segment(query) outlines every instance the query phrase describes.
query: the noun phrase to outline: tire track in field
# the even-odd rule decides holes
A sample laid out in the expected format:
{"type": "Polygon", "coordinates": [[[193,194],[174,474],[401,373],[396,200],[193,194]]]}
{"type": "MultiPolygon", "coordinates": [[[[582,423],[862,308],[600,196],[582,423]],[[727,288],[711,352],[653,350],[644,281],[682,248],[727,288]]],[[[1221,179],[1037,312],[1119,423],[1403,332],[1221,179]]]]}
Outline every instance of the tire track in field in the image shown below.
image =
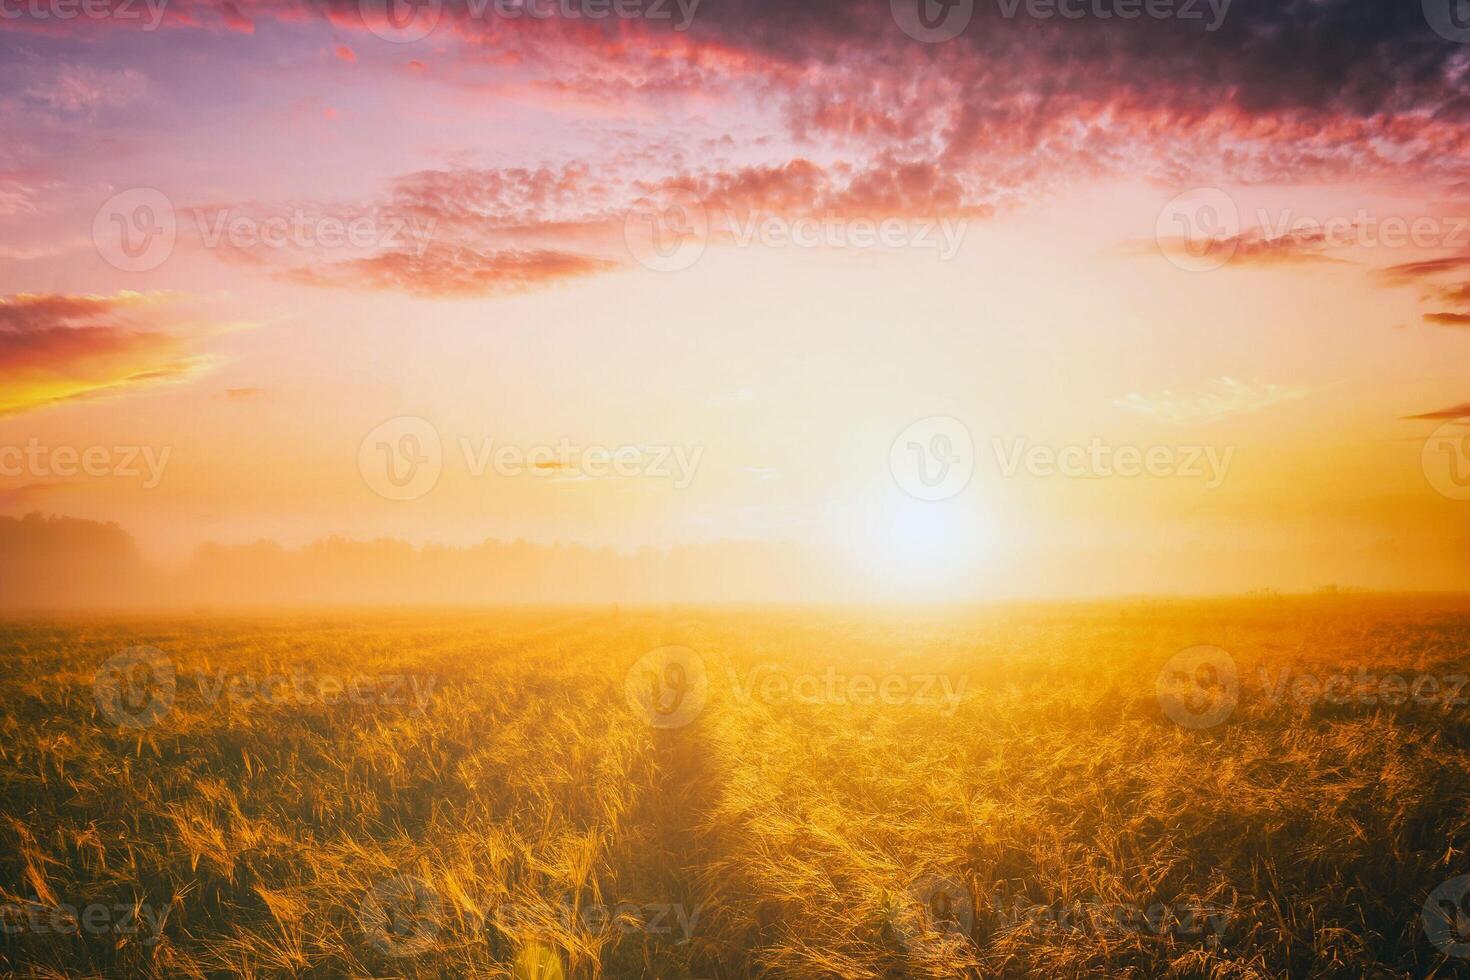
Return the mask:
{"type": "Polygon", "coordinates": [[[720,918],[713,894],[705,887],[703,871],[710,866],[714,844],[707,822],[717,800],[717,767],[713,765],[712,744],[707,738],[705,727],[697,721],[682,729],[655,732],[656,777],[651,796],[653,817],[656,822],[661,875],[670,883],[674,901],[682,903],[689,917],[698,914],[689,942],[671,958],[682,971],[676,975],[688,978],[725,978],[745,975],[735,959],[736,952],[722,947],[713,932],[720,918]]]}
{"type": "MultiPolygon", "coordinates": [[[[718,859],[718,842],[710,821],[718,801],[724,772],[714,731],[720,705],[712,698],[693,717],[667,727],[650,726],[648,733],[648,770],[634,824],[640,829],[641,850],[630,856],[625,880],[638,882],[645,892],[682,908],[682,918],[670,916],[671,931],[645,938],[639,961],[620,965],[636,969],[640,975],[661,980],[724,980],[748,976],[744,951],[728,941],[728,934],[720,929],[721,911],[717,883],[710,883],[706,872],[718,859]]],[[[662,621],[652,636],[684,638],[705,632],[699,621],[662,621]]],[[[684,693],[673,690],[665,677],[657,696],[670,705],[684,693]]],[[[635,724],[645,724],[650,720],[635,713],[635,724]]]]}

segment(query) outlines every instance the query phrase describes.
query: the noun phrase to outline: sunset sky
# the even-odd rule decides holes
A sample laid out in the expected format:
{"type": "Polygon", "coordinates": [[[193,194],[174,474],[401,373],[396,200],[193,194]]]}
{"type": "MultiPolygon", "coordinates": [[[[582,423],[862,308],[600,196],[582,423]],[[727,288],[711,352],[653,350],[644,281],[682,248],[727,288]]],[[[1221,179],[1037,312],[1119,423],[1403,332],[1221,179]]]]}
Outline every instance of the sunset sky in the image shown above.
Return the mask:
{"type": "Polygon", "coordinates": [[[111,4],[109,16],[58,18],[58,0],[2,0],[0,43],[0,447],[138,448],[137,476],[23,464],[0,474],[0,514],[51,513],[120,523],[156,562],[181,562],[202,542],[303,544],[330,535],[458,544],[517,538],[633,548],[728,540],[792,541],[878,592],[986,596],[1355,585],[1427,589],[1470,586],[1470,53],[1427,3],[1338,0],[1153,4],[1171,16],[1102,16],[1130,5],[1025,3],[829,2],[620,0],[640,17],[567,17],[609,4],[565,0],[544,19],[498,4],[410,7],[391,20],[380,2],[111,4]],[[1094,444],[1197,457],[1201,468],[1161,474],[1006,472],[1014,453],[1094,444]],[[952,462],[974,474],[942,499],[928,499],[902,471],[909,427],[935,417],[960,421],[974,446],[952,462]],[[386,499],[371,469],[377,452],[409,451],[400,417],[425,420],[441,441],[438,482],[411,500],[386,499]],[[487,440],[495,446],[641,447],[628,473],[588,474],[558,459],[513,474],[474,469],[487,440]],[[926,40],[927,24],[966,15],[955,38],[926,40]]]}

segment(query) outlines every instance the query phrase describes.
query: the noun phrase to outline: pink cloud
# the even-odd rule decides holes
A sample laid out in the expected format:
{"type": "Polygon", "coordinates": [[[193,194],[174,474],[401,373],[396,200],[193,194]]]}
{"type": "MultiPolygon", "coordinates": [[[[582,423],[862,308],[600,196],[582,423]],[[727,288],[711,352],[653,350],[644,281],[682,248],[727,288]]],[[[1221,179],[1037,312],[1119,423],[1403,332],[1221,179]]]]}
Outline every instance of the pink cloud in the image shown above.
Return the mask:
{"type": "Polygon", "coordinates": [[[24,90],[26,96],[53,109],[65,112],[90,112],[101,109],[114,109],[127,105],[144,97],[148,88],[146,78],[135,69],[109,70],[74,65],[64,67],[52,76],[38,79],[24,90]]]}
{"type": "Polygon", "coordinates": [[[482,252],[468,247],[439,247],[420,254],[410,251],[390,251],[364,258],[309,266],[285,274],[290,278],[309,285],[372,290],[393,290],[426,297],[452,298],[519,293],[561,281],[589,276],[614,266],[610,261],[550,250],[482,252]]]}

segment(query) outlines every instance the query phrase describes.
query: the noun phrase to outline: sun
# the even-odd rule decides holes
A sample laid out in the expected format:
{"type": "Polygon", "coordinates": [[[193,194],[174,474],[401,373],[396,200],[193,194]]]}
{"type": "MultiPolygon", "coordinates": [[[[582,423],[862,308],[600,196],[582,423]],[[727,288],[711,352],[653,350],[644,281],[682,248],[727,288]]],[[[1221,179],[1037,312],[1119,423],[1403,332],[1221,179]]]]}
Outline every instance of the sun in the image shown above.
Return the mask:
{"type": "Polygon", "coordinates": [[[918,500],[893,487],[872,492],[843,511],[841,531],[876,585],[913,594],[943,595],[950,592],[957,593],[980,572],[990,551],[991,537],[982,513],[969,501],[963,498],[934,502],[918,500]]]}

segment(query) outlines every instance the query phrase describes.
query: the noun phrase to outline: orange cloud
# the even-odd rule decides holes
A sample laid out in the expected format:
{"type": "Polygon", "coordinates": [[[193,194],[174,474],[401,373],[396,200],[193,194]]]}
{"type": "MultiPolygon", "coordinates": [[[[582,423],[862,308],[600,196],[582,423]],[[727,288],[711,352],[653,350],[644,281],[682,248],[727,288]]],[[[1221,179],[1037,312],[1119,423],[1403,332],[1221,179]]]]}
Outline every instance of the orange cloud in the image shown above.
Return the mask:
{"type": "Polygon", "coordinates": [[[1470,419],[1470,402],[1431,412],[1408,416],[1406,418],[1416,420],[1449,420],[1470,419]]]}
{"type": "Polygon", "coordinates": [[[586,256],[543,249],[484,252],[462,246],[440,246],[423,252],[393,251],[359,259],[300,268],[282,274],[287,278],[309,285],[377,290],[395,290],[420,296],[449,298],[518,293],[563,280],[587,276],[615,267],[616,263],[586,256]]]}
{"type": "Polygon", "coordinates": [[[1324,231],[1298,231],[1270,238],[1263,228],[1250,228],[1236,235],[1202,240],[1175,238],[1131,242],[1122,249],[1125,254],[1140,255],[1155,255],[1161,250],[1167,255],[1188,253],[1199,259],[1221,264],[1264,267],[1322,263],[1341,263],[1346,261],[1324,254],[1330,243],[1324,231]]]}
{"type": "Polygon", "coordinates": [[[1381,271],[1380,276],[1391,284],[1406,284],[1446,273],[1463,270],[1470,266],[1470,256],[1452,256],[1395,265],[1381,271]]]}
{"type": "Polygon", "coordinates": [[[12,414],[57,402],[100,396],[185,377],[202,368],[205,359],[189,354],[184,338],[139,322],[141,316],[173,298],[168,294],[121,293],[114,296],[22,294],[0,299],[0,414],[12,414]]]}
{"type": "Polygon", "coordinates": [[[269,389],[254,387],[249,388],[231,388],[226,390],[226,396],[233,401],[246,401],[258,398],[264,396],[269,389]]]}
{"type": "MultiPolygon", "coordinates": [[[[1395,265],[1381,271],[1380,278],[1388,285],[1402,285],[1431,281],[1431,291],[1425,298],[1437,298],[1439,302],[1470,307],[1470,281],[1449,285],[1433,285],[1432,280],[1450,273],[1463,273],[1470,265],[1470,256],[1458,255],[1395,265]]],[[[1470,327],[1470,312],[1437,311],[1422,314],[1422,321],[1433,325],[1456,328],[1470,327]]]]}

